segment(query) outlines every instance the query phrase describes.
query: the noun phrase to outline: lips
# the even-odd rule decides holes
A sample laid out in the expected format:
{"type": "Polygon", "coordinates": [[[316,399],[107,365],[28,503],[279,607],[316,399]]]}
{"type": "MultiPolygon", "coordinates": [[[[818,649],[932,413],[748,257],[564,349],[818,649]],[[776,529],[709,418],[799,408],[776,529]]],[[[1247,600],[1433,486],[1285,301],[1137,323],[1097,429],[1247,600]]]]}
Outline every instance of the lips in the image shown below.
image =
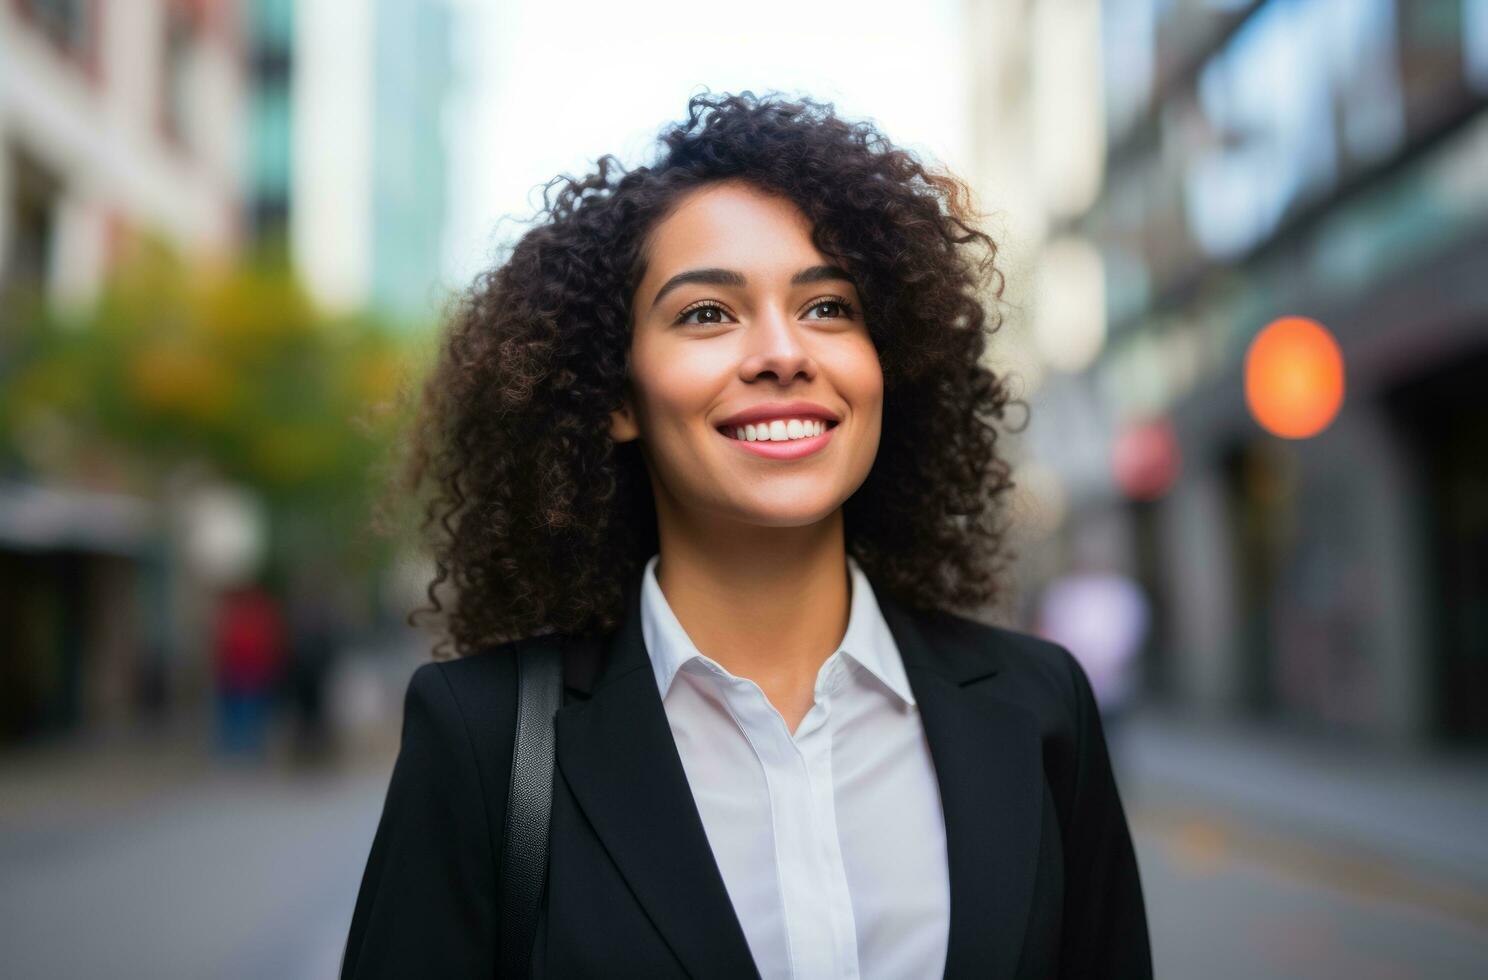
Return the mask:
{"type": "Polygon", "coordinates": [[[822,451],[832,439],[835,432],[835,426],[828,428],[819,435],[783,441],[764,440],[758,441],[750,441],[733,438],[721,433],[735,447],[754,456],[773,460],[786,461],[800,459],[822,451]]]}
{"type": "Polygon", "coordinates": [[[741,425],[772,421],[778,419],[818,419],[834,424],[841,420],[837,414],[819,404],[806,401],[761,403],[739,411],[715,423],[715,427],[721,430],[735,428],[741,425]]]}

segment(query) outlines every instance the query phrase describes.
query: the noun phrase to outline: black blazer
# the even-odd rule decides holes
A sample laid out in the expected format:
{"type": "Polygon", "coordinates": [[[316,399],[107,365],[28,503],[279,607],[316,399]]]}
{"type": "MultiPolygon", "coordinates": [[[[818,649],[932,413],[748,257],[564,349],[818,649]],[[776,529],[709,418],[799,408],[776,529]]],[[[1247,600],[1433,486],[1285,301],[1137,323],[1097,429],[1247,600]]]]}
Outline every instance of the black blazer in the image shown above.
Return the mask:
{"type": "MultiPolygon", "coordinates": [[[[1026,634],[902,606],[875,585],[879,605],[901,652],[919,706],[941,792],[946,826],[951,904],[945,978],[1151,978],[1148,932],[1136,860],[1092,693],[1084,672],[1064,648],[1026,634]]],[[[759,977],[710,847],[668,724],[641,635],[639,576],[629,589],[627,619],[610,638],[564,641],[591,645],[599,677],[565,676],[565,702],[556,715],[557,752],[548,877],[532,958],[534,977],[746,978],[759,977]]],[[[425,664],[415,672],[407,693],[401,747],[353,915],[341,976],[349,978],[495,977],[499,864],[515,716],[515,647],[524,640],[463,659],[425,664]]]]}

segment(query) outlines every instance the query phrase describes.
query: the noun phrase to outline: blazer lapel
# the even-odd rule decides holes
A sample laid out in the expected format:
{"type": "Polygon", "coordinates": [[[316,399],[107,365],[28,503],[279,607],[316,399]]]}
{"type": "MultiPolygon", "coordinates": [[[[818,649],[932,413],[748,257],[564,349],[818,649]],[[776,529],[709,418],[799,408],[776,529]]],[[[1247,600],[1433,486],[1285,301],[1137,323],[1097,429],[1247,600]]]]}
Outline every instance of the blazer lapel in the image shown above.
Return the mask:
{"type": "MultiPolygon", "coordinates": [[[[643,642],[640,615],[640,578],[629,589],[626,620],[609,641],[607,656],[589,699],[561,707],[555,717],[557,763],[574,796],[650,918],[691,976],[730,978],[759,976],[710,846],[668,723],[643,642]]],[[[583,694],[582,680],[574,689],[583,694]]]]}
{"type": "Polygon", "coordinates": [[[941,792],[946,831],[951,907],[945,978],[1012,977],[1018,966],[1037,867],[1043,801],[1041,741],[1036,720],[1028,710],[990,695],[999,669],[994,650],[988,649],[983,633],[976,644],[949,631],[926,631],[921,619],[875,586],[881,610],[898,646],[917,701],[941,792]]]}
{"type": "MultiPolygon", "coordinates": [[[[1038,865],[1043,798],[1040,737],[1037,722],[1029,711],[994,697],[999,661],[982,633],[959,635],[953,631],[926,629],[921,615],[899,604],[874,582],[878,602],[903,659],[920,711],[940,789],[946,829],[951,905],[945,979],[1015,975],[1038,865]]],[[[555,719],[558,767],[606,848],[652,920],[690,974],[701,977],[759,977],[712,852],[667,721],[641,633],[639,579],[628,589],[626,622],[609,638],[597,679],[570,679],[569,689],[581,698],[559,709],[555,719]]]]}

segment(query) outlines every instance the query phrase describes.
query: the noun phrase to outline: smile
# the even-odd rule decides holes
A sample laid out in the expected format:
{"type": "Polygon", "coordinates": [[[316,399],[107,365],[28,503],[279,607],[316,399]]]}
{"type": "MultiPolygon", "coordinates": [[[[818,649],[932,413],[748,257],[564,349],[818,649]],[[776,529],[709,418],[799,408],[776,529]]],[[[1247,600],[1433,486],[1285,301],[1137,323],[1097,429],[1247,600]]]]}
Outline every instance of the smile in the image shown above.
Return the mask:
{"type": "Polygon", "coordinates": [[[739,439],[735,433],[737,428],[731,431],[717,430],[726,439],[741,450],[760,457],[779,460],[793,460],[814,454],[824,448],[831,439],[837,423],[826,423],[826,427],[819,434],[780,439],[776,438],[739,439]]]}

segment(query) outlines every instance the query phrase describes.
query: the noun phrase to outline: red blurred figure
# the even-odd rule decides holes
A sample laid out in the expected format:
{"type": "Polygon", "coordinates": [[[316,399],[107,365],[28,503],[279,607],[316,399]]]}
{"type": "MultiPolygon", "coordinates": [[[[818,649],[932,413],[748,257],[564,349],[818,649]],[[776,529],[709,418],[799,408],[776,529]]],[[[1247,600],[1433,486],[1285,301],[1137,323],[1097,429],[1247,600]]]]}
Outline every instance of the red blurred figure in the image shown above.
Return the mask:
{"type": "Polygon", "coordinates": [[[285,632],[283,618],[276,601],[268,591],[259,586],[251,585],[225,591],[219,599],[215,636],[216,663],[219,697],[221,746],[226,753],[261,756],[264,751],[272,698],[282,669],[285,652],[285,632]]]}

